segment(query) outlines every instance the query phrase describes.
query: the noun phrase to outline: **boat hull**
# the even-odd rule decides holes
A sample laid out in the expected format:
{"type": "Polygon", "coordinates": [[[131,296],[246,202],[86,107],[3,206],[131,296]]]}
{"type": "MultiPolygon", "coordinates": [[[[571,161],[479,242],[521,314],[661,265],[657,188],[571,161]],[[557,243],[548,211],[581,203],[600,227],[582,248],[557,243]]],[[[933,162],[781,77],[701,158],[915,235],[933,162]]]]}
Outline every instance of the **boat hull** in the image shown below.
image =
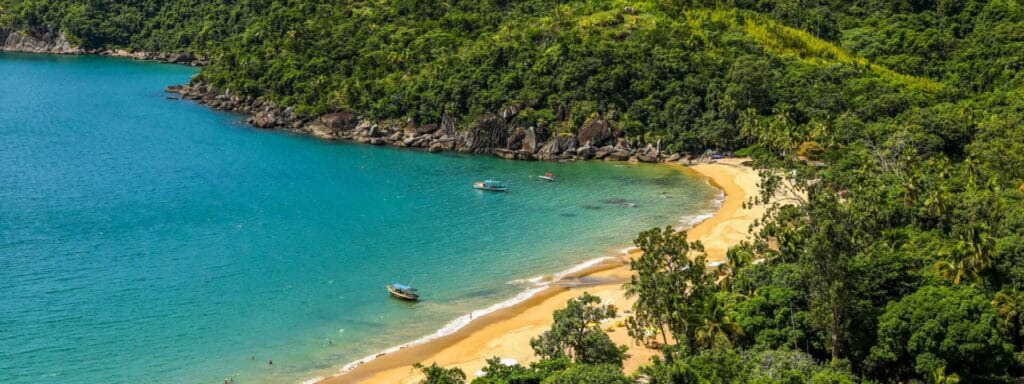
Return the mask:
{"type": "Polygon", "coordinates": [[[402,300],[409,301],[418,301],[419,295],[414,293],[404,292],[398,290],[391,286],[387,286],[387,290],[392,297],[402,300]]]}
{"type": "Polygon", "coordinates": [[[488,185],[484,183],[475,183],[473,188],[480,190],[496,192],[503,192],[507,191],[507,187],[498,186],[494,186],[488,185]]]}

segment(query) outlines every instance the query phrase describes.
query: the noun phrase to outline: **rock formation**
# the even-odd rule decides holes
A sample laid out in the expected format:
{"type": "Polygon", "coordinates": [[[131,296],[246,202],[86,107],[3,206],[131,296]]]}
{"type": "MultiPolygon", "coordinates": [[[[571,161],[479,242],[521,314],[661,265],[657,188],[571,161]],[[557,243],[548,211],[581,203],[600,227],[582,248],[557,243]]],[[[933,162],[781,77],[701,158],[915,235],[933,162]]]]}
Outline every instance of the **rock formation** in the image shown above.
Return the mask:
{"type": "Polygon", "coordinates": [[[251,115],[247,121],[257,128],[286,130],[329,140],[348,140],[375,145],[387,145],[403,147],[422,148],[431,152],[454,151],[493,155],[507,159],[526,160],[603,160],[651,162],[663,161],[669,157],[650,144],[635,150],[629,140],[612,128],[614,124],[611,120],[592,119],[580,127],[577,134],[552,134],[543,126],[518,126],[516,107],[505,107],[497,114],[483,114],[464,129],[458,129],[459,119],[448,114],[443,114],[440,122],[417,125],[413,121],[396,119],[382,120],[367,119],[349,111],[336,111],[317,117],[306,117],[296,114],[292,108],[279,108],[268,100],[218,91],[197,80],[188,85],[167,87],[167,92],[180,94],[182,99],[192,100],[213,108],[251,115]]]}
{"type": "Polygon", "coordinates": [[[85,52],[81,49],[74,46],[69,42],[65,34],[42,30],[22,31],[16,31],[0,28],[0,51],[30,52],[35,53],[66,54],[80,54],[85,52]]]}

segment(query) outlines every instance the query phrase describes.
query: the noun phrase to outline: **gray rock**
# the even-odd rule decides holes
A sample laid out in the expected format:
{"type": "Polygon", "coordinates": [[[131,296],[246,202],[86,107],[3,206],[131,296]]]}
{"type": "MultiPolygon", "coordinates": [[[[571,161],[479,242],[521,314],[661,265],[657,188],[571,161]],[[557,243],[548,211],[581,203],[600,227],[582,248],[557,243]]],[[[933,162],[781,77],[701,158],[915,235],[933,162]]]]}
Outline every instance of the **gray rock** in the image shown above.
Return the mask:
{"type": "Polygon", "coordinates": [[[346,111],[340,111],[326,114],[320,117],[320,120],[325,126],[334,130],[348,130],[353,129],[358,125],[359,121],[354,113],[346,111]]]}
{"type": "Polygon", "coordinates": [[[56,33],[42,29],[33,29],[27,32],[0,28],[0,51],[11,51],[40,53],[63,54],[81,54],[85,52],[81,49],[72,45],[68,40],[64,33],[56,33]]]}
{"type": "Polygon", "coordinates": [[[177,64],[183,64],[195,62],[196,58],[193,54],[189,53],[185,53],[183,54],[173,54],[169,55],[166,59],[167,62],[177,64]]]}
{"type": "Polygon", "coordinates": [[[263,111],[256,114],[249,118],[248,123],[258,128],[267,129],[273,128],[278,125],[277,117],[275,115],[272,111],[263,111]]]}
{"type": "Polygon", "coordinates": [[[513,160],[516,159],[516,152],[518,151],[502,148],[494,149],[493,153],[498,157],[505,159],[513,160]]]}
{"type": "Polygon", "coordinates": [[[659,159],[656,155],[644,154],[640,154],[635,157],[637,161],[647,163],[656,163],[660,160],[659,159]]]}
{"type": "Polygon", "coordinates": [[[512,150],[518,150],[522,149],[524,139],[525,139],[527,134],[527,130],[523,129],[518,129],[509,136],[507,143],[506,148],[512,150]]]}
{"type": "Polygon", "coordinates": [[[461,151],[475,153],[489,153],[494,149],[507,147],[508,129],[504,120],[499,117],[492,114],[486,114],[476,120],[471,128],[467,131],[460,149],[461,151]]]}
{"type": "Polygon", "coordinates": [[[633,148],[632,147],[626,138],[619,138],[614,146],[616,150],[622,150],[629,151],[633,148]]]}
{"type": "Polygon", "coordinates": [[[597,150],[593,147],[584,145],[586,146],[581,147],[577,149],[576,153],[581,159],[588,160],[593,158],[596,156],[597,150]]]}
{"type": "Polygon", "coordinates": [[[577,148],[579,143],[576,136],[558,136],[547,142],[537,153],[546,157],[555,155],[559,155],[571,149],[577,148]]]}
{"type": "Polygon", "coordinates": [[[438,130],[439,126],[435,124],[426,124],[424,125],[418,126],[416,129],[416,133],[422,135],[431,134],[438,130]]]}
{"type": "Polygon", "coordinates": [[[314,136],[318,138],[331,140],[332,139],[336,139],[337,135],[335,130],[331,129],[322,123],[318,121],[310,124],[306,127],[307,131],[314,136]]]}
{"type": "Polygon", "coordinates": [[[601,119],[590,119],[579,129],[578,138],[581,145],[589,145],[597,147],[611,140],[614,136],[613,132],[608,121],[601,119]]]}
{"type": "Polygon", "coordinates": [[[523,141],[521,147],[522,150],[527,151],[531,153],[536,153],[539,148],[538,143],[540,142],[535,127],[530,127],[525,131],[523,141]]]}
{"type": "Polygon", "coordinates": [[[610,153],[603,159],[614,161],[624,161],[630,158],[630,152],[623,150],[617,150],[610,153]]]}

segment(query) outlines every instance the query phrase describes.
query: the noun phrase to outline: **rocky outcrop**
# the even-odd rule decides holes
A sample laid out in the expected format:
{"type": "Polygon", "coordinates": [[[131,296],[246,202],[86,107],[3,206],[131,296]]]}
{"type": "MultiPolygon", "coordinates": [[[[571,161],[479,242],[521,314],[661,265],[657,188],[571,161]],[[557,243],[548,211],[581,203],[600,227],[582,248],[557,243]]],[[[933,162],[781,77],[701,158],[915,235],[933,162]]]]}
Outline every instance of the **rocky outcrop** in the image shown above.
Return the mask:
{"type": "Polygon", "coordinates": [[[86,52],[70,43],[65,34],[42,30],[20,31],[11,30],[0,28],[0,51],[28,52],[37,53],[64,54],[81,54],[86,52]]]}
{"type": "Polygon", "coordinates": [[[191,53],[136,52],[120,49],[85,50],[71,43],[66,34],[38,28],[27,30],[15,30],[0,28],[0,51],[74,55],[85,54],[91,54],[105,56],[124,57],[139,60],[146,60],[194,66],[203,66],[207,64],[206,60],[191,53]]]}
{"type": "Polygon", "coordinates": [[[108,56],[129,58],[137,60],[153,61],[167,63],[179,64],[193,66],[204,66],[209,63],[203,58],[190,53],[168,53],[137,51],[130,51],[122,49],[111,49],[107,50],[84,52],[87,53],[108,56]]]}
{"type": "Polygon", "coordinates": [[[545,160],[553,160],[563,158],[563,155],[569,154],[570,156],[575,155],[575,152],[579,144],[578,139],[574,136],[556,136],[545,144],[538,152],[538,158],[545,160]]]}
{"type": "Polygon", "coordinates": [[[341,131],[354,129],[358,125],[359,121],[357,117],[354,113],[346,111],[339,112],[335,112],[326,114],[320,117],[319,121],[328,128],[337,131],[341,131]]]}
{"type": "MultiPolygon", "coordinates": [[[[553,135],[543,126],[519,127],[514,107],[506,107],[497,114],[486,114],[477,118],[466,130],[457,129],[458,119],[445,113],[438,124],[417,124],[413,121],[396,119],[380,120],[367,119],[349,111],[337,111],[317,117],[300,116],[291,108],[281,108],[262,98],[238,95],[228,91],[216,90],[197,80],[188,85],[167,87],[166,91],[179,94],[184,98],[218,109],[247,114],[251,125],[264,129],[278,129],[309,135],[328,140],[347,140],[376,145],[386,145],[424,149],[431,152],[454,151],[494,155],[502,158],[518,160],[604,160],[650,162],[663,161],[671,157],[660,152],[659,147],[648,145],[636,150],[625,137],[620,137],[613,129],[612,121],[592,120],[582,126],[577,135],[564,134],[553,135]]],[[[680,159],[681,155],[673,154],[671,158],[680,159]]]]}
{"type": "Polygon", "coordinates": [[[607,143],[614,138],[614,133],[608,121],[601,119],[590,119],[580,128],[577,136],[580,143],[584,145],[599,147],[607,143]]]}
{"type": "Polygon", "coordinates": [[[473,153],[489,153],[496,149],[505,148],[508,141],[508,130],[504,119],[498,116],[491,114],[485,114],[476,120],[472,126],[466,132],[461,151],[473,153]]]}

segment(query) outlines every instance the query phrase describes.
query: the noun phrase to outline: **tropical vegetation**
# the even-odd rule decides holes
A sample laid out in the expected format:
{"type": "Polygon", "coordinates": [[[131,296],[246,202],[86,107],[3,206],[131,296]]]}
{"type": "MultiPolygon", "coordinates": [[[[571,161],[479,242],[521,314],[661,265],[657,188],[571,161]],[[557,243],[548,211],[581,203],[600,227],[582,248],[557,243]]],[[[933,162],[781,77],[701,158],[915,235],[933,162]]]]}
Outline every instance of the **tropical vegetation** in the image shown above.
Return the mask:
{"type": "MultiPolygon", "coordinates": [[[[638,300],[627,328],[639,343],[659,344],[663,355],[636,373],[652,383],[729,382],[849,382],[1010,383],[1024,376],[1024,131],[1024,6],[1015,0],[909,1],[865,0],[562,0],[389,1],[287,0],[0,0],[0,27],[62,31],[83,47],[193,52],[211,59],[199,77],[215,87],[269,99],[308,115],[345,110],[376,118],[403,118],[425,125],[452,115],[466,127],[478,116],[516,104],[519,123],[574,133],[589,117],[602,116],[628,136],[663,142],[668,151],[734,150],[752,157],[763,178],[761,201],[775,201],[751,241],[730,249],[728,262],[719,269],[707,268],[701,246],[670,228],[645,231],[635,242],[647,252],[632,264],[637,275],[626,287],[638,300]]],[[[552,329],[531,343],[541,360],[528,366],[505,366],[493,359],[480,383],[614,383],[628,380],[620,365],[626,352],[589,324],[611,315],[595,298],[584,296],[557,314],[552,329]]],[[[464,382],[465,374],[431,365],[427,382],[464,382]]]]}

